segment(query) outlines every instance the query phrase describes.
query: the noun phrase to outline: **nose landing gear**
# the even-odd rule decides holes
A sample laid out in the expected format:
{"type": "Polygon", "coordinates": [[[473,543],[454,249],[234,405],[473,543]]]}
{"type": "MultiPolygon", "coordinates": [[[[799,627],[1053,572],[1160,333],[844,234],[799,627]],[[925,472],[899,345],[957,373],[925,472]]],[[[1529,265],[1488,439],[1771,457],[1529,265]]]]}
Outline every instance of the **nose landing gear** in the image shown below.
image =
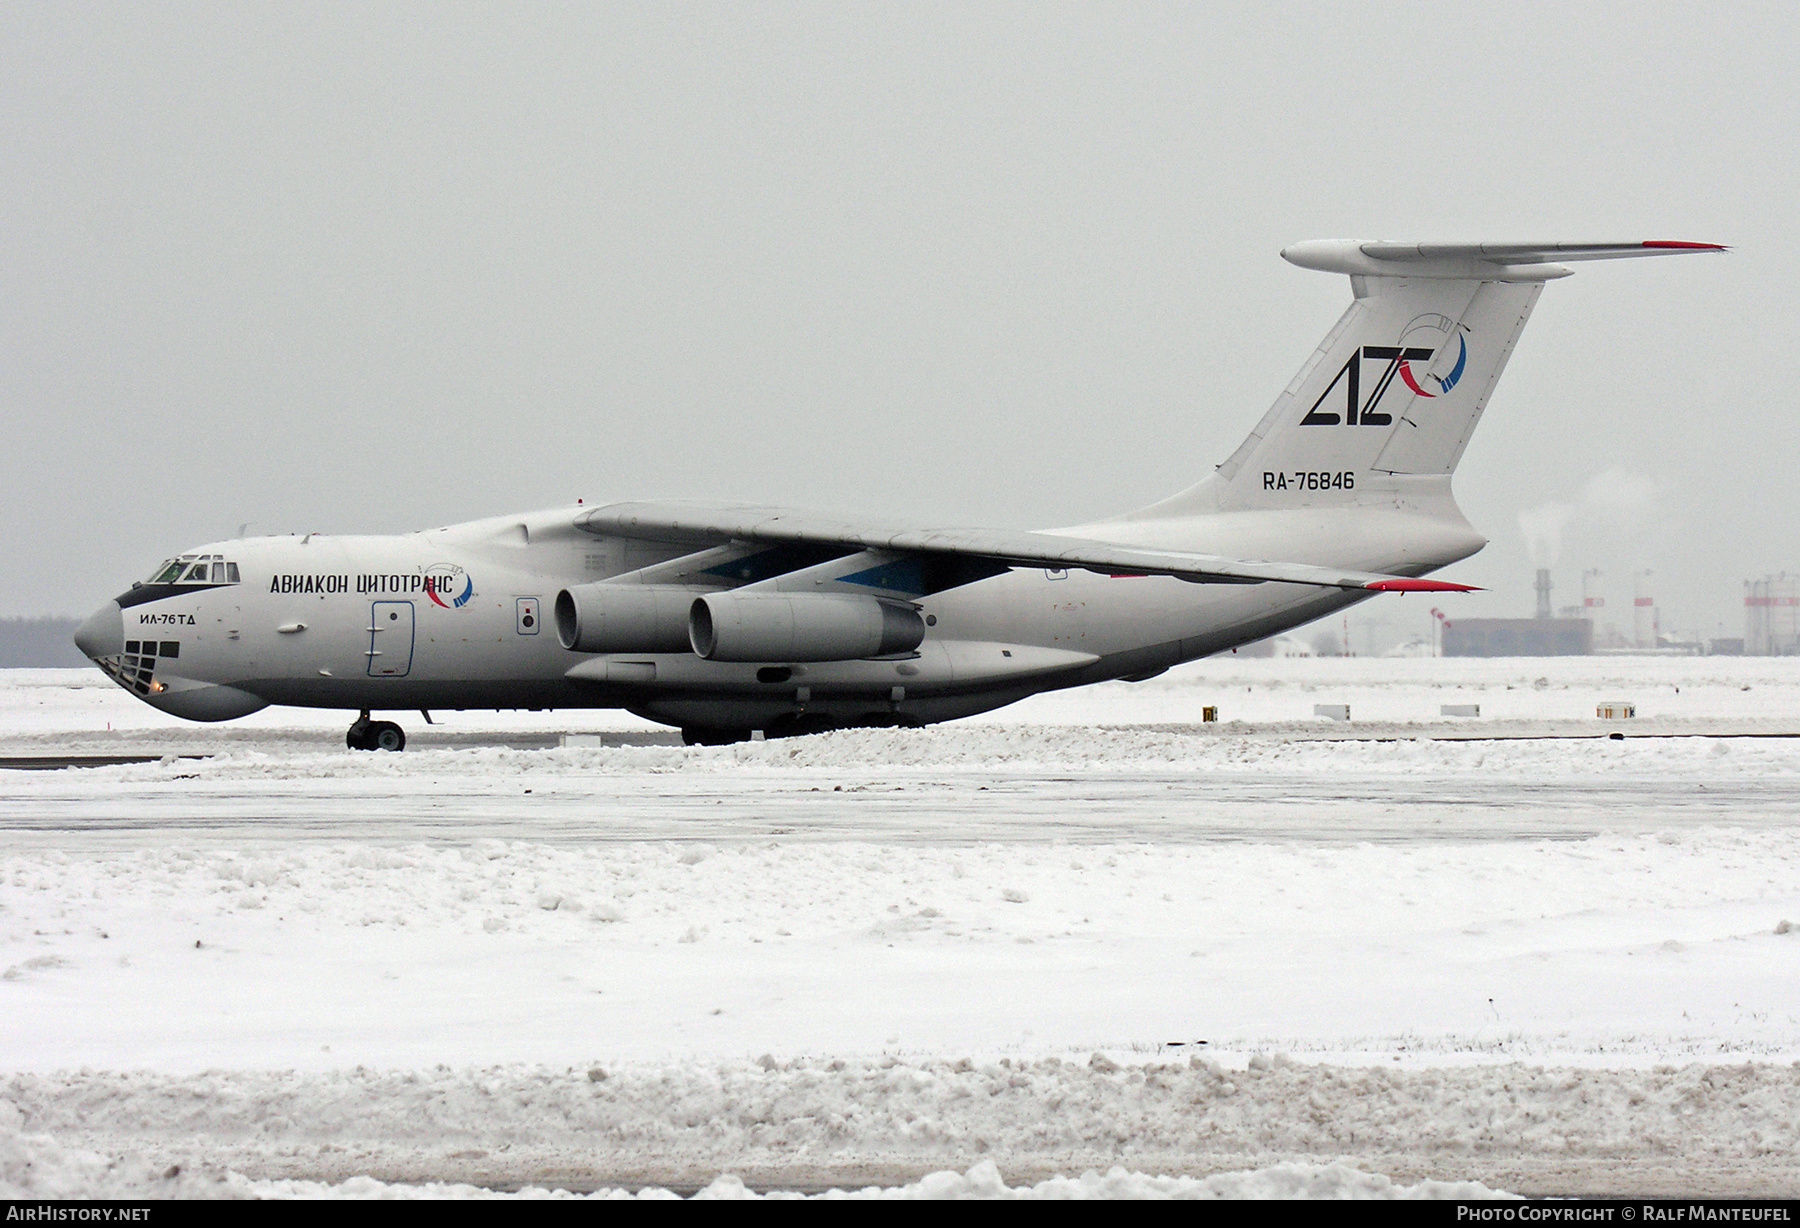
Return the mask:
{"type": "Polygon", "coordinates": [[[398,724],[387,721],[371,721],[369,711],[364,709],[358,718],[350,727],[346,736],[347,747],[352,750],[365,750],[400,751],[404,749],[406,741],[404,732],[398,724]]]}

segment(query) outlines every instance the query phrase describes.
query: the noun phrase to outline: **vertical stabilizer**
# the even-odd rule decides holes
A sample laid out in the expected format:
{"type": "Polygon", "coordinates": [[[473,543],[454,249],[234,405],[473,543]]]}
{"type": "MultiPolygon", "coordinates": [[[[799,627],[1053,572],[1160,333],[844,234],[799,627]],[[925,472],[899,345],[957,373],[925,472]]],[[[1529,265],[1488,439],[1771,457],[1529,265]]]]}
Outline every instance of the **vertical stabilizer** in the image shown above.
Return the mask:
{"type": "Polygon", "coordinates": [[[1350,275],[1355,300],[1254,430],[1225,463],[1198,485],[1138,515],[1181,515],[1199,511],[1391,502],[1396,486],[1419,486],[1418,479],[1446,479],[1455,469],[1546,281],[1569,275],[1562,262],[1726,250],[1716,245],[1665,242],[1581,244],[1413,244],[1324,241],[1290,246],[1282,255],[1299,266],[1350,275]]]}

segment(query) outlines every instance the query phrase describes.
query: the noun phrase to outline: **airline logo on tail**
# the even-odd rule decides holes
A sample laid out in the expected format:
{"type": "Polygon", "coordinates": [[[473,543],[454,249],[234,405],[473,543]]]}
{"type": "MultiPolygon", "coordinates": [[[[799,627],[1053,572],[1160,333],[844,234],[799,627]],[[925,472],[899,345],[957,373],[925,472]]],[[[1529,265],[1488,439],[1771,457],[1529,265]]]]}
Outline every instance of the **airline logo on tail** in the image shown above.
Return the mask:
{"type": "Polygon", "coordinates": [[[1430,391],[1415,378],[1407,356],[1403,355],[1399,362],[1399,376],[1416,395],[1432,398],[1449,393],[1461,379],[1466,368],[1468,355],[1466,340],[1447,317],[1433,313],[1418,317],[1409,323],[1401,338],[1401,347],[1411,349],[1429,345],[1435,353],[1453,333],[1458,345],[1458,356],[1450,372],[1440,378],[1428,374],[1422,378],[1436,385],[1437,391],[1430,391]]]}
{"type": "Polygon", "coordinates": [[[1466,369],[1468,357],[1467,343],[1453,320],[1433,312],[1416,318],[1404,328],[1398,345],[1365,345],[1357,349],[1304,417],[1301,425],[1390,426],[1393,416],[1377,409],[1397,376],[1418,397],[1435,398],[1449,393],[1460,381],[1466,369]],[[1444,376],[1415,373],[1413,362],[1428,366],[1453,333],[1458,347],[1456,362],[1444,376]],[[1386,363],[1366,400],[1361,399],[1362,363],[1371,361],[1386,363]],[[1342,414],[1336,411],[1341,402],[1342,414]]]}

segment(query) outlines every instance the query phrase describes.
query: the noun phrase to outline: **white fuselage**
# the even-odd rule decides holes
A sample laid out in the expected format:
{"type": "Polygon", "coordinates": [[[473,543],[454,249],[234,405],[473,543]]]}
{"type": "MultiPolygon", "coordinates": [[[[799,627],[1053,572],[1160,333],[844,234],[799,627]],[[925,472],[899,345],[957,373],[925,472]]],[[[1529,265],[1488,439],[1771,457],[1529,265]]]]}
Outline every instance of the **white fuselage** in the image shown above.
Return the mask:
{"type": "MultiPolygon", "coordinates": [[[[562,647],[549,616],[560,589],[625,575],[693,552],[693,544],[598,536],[576,523],[584,509],[562,509],[395,536],[255,537],[200,547],[182,558],[229,560],[237,582],[142,584],[120,596],[115,634],[108,604],[77,637],[88,654],[149,704],[191,720],[229,720],[269,704],[375,710],[620,707],[678,726],[753,729],[801,716],[837,724],[928,723],[994,708],[1039,691],[1149,674],[1293,627],[1362,599],[1363,593],[1286,584],[1193,584],[1172,578],[1018,569],[916,599],[928,630],[917,651],[899,659],[746,664],[702,659],[691,652],[581,654],[562,647]]],[[[1062,533],[1143,547],[1277,558],[1417,576],[1465,556],[1484,544],[1449,502],[1447,481],[1440,492],[1345,516],[1335,508],[1307,506],[1103,522],[1062,533]]]]}

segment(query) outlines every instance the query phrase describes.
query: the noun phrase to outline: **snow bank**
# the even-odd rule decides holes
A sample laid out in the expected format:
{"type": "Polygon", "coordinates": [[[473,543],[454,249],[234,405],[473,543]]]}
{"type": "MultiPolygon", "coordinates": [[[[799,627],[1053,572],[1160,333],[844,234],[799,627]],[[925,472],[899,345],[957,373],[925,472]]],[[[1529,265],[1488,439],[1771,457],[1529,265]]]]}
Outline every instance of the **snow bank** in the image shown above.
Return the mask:
{"type": "Polygon", "coordinates": [[[1507,1065],[1413,1069],[1301,1063],[1277,1054],[1234,1068],[1206,1059],[1125,1064],[1096,1053],[1087,1060],[807,1059],[599,1066],[285,1072],[215,1071],[185,1077],[142,1071],[12,1075],[0,1080],[0,1106],[9,1106],[19,1129],[102,1149],[199,1146],[264,1156],[269,1165],[303,1155],[309,1164],[355,1164],[357,1152],[379,1145],[389,1156],[459,1156],[470,1169],[511,1166],[513,1153],[569,1163],[660,1155],[668,1166],[717,1171],[735,1157],[745,1169],[782,1161],[905,1163],[919,1169],[974,1153],[1011,1164],[1062,1156],[1081,1166],[1113,1163],[1186,1168],[1218,1153],[1279,1159],[1411,1153],[1416,1157],[1558,1155],[1612,1158],[1706,1153],[1787,1162],[1800,1144],[1800,1064],[1691,1065],[1640,1070],[1598,1070],[1507,1065]]]}
{"type": "MultiPolygon", "coordinates": [[[[337,1183],[290,1179],[252,1180],[228,1169],[177,1165],[159,1167],[140,1155],[111,1156],[64,1147],[48,1134],[24,1134],[14,1126],[0,1124],[0,1199],[174,1199],[307,1200],[516,1199],[663,1200],[678,1197],[663,1186],[605,1187],[581,1194],[533,1185],[512,1192],[450,1182],[399,1183],[359,1175],[337,1183]]],[[[1103,1175],[1095,1172],[1009,1186],[993,1161],[982,1161],[964,1172],[938,1171],[905,1185],[834,1189],[818,1194],[780,1191],[756,1192],[735,1174],[720,1175],[691,1195],[694,1200],[881,1200],[1312,1199],[1486,1199],[1509,1196],[1476,1182],[1423,1181],[1410,1186],[1346,1165],[1277,1164],[1267,1168],[1200,1178],[1150,1175],[1115,1166],[1103,1175]]]]}
{"type": "MultiPolygon", "coordinates": [[[[211,1161],[153,1159],[136,1149],[100,1151],[66,1146],[50,1134],[24,1127],[25,1116],[9,1098],[0,1098],[0,1199],[34,1200],[53,1199],[477,1199],[510,1198],[667,1199],[677,1197],[666,1188],[647,1184],[632,1189],[603,1185],[583,1195],[529,1184],[512,1192],[455,1181],[390,1182],[359,1174],[337,1182],[278,1177],[254,1180],[211,1161]]],[[[781,1191],[758,1193],[732,1172],[718,1176],[691,1195],[697,1200],[797,1199],[810,1197],[823,1200],[948,1199],[1481,1199],[1508,1196],[1479,1183],[1423,1180],[1409,1186],[1346,1164],[1279,1163],[1262,1168],[1203,1177],[1152,1175],[1115,1165],[1102,1174],[1090,1170],[1075,1178],[1060,1175],[1008,1186],[996,1162],[987,1159],[961,1173],[944,1169],[895,1186],[867,1185],[810,1195],[781,1191]]],[[[212,1102],[221,1088],[189,1086],[190,1104],[172,1138],[158,1138],[152,1122],[140,1122],[138,1142],[192,1156],[212,1140],[192,1137],[194,1098],[212,1102]]],[[[262,1137],[293,1159],[292,1141],[265,1130],[262,1137]]],[[[237,1151],[268,1167],[270,1157],[237,1151]]],[[[458,1156],[450,1156],[443,1167],[456,1169],[458,1156]]],[[[368,1137],[366,1120],[355,1133],[368,1137]]],[[[39,1103],[33,1118],[47,1117],[39,1103]]],[[[645,1090],[654,1096],[655,1077],[645,1090]]],[[[88,1122],[84,1134],[97,1133],[88,1122]]]]}
{"type": "MultiPolygon", "coordinates": [[[[1114,1167],[1102,1175],[1090,1171],[1075,1179],[1059,1176],[1031,1185],[1008,1187],[994,1163],[985,1161],[962,1173],[943,1171],[898,1188],[869,1187],[851,1192],[833,1190],[818,1199],[1041,1200],[1420,1200],[1424,1199],[1471,1200],[1510,1197],[1479,1183],[1424,1180],[1414,1185],[1402,1185],[1344,1164],[1319,1165],[1283,1164],[1259,1170],[1221,1174],[1205,1178],[1154,1176],[1114,1167]]],[[[722,1177],[695,1195],[696,1199],[732,1199],[756,1197],[736,1177],[722,1177]]]]}
{"type": "MultiPolygon", "coordinates": [[[[1473,1200],[1515,1197],[1476,1182],[1446,1182],[1427,1179],[1410,1186],[1345,1165],[1282,1164],[1259,1170],[1220,1174],[1206,1178],[1155,1176],[1115,1167],[1102,1174],[1091,1171],[1073,1179],[1059,1175],[1036,1183],[1009,1186],[994,1162],[984,1160],[962,1173],[949,1170],[932,1173],[917,1181],[897,1186],[867,1186],[849,1190],[834,1188],[817,1195],[776,1190],[758,1193],[732,1173],[720,1176],[692,1195],[693,1200],[861,1200],[1394,1200],[1473,1200]]],[[[395,1185],[360,1177],[336,1186],[292,1181],[257,1183],[258,1196],[273,1198],[413,1198],[582,1197],[598,1200],[629,1199],[656,1200],[676,1197],[664,1188],[651,1186],[635,1192],[608,1187],[583,1196],[529,1187],[511,1196],[467,1185],[395,1185]]]]}
{"type": "Polygon", "coordinates": [[[89,793],[127,785],[185,781],[196,795],[226,785],[255,787],[261,782],[302,782],[326,792],[364,782],[451,781],[458,787],[484,779],[556,782],[562,791],[607,787],[621,777],[657,778],[699,774],[761,780],[789,775],[877,781],[944,769],[1040,773],[1057,771],[1168,772],[1262,780],[1273,774],[1404,777],[1518,773],[1545,780],[1701,780],[1753,773],[1760,777],[1800,777],[1800,739],[1690,736],[1609,741],[1598,735],[1584,739],[1432,740],[1395,727],[1367,740],[1327,741],[1288,726],[1267,729],[952,725],[921,729],[849,730],[821,736],[718,747],[625,746],[542,749],[415,749],[399,755],[375,755],[325,746],[225,749],[210,757],[53,773],[14,774],[7,782],[8,793],[89,793]]]}
{"type": "Polygon", "coordinates": [[[176,1165],[158,1165],[138,1154],[110,1155],[64,1146],[48,1134],[21,1131],[19,1113],[10,1103],[0,1099],[0,1200],[171,1198],[175,1199],[255,1197],[254,1184],[235,1174],[214,1170],[197,1170],[176,1165]]]}
{"type": "Polygon", "coordinates": [[[896,1185],[994,1193],[1001,1172],[1045,1197],[1142,1187],[1170,1194],[1380,1192],[1383,1172],[1402,1182],[1450,1175],[1503,1187],[1534,1171],[1586,1172],[1585,1188],[1620,1191],[1629,1173],[1732,1169],[1751,1188],[1792,1190],[1792,1156],[1800,1143],[1800,1063],[1589,1070],[1508,1065],[1435,1069],[1353,1068],[1262,1057],[1236,1069],[1204,1059],[1127,1064],[1096,1054],[1088,1060],[904,1061],[892,1058],[382,1071],[220,1072],[180,1077],[138,1071],[16,1075],[0,1083],[0,1113],[9,1119],[7,1182],[24,1191],[168,1181],[171,1167],[226,1194],[238,1189],[226,1169],[259,1179],[336,1185],[374,1173],[394,1184],[442,1183],[494,1187],[702,1186],[730,1172],[752,1187],[896,1185]],[[997,1168],[946,1175],[979,1157],[997,1168]],[[1089,1173],[1075,1181],[1048,1181],[1053,1173],[1089,1173]]]}

